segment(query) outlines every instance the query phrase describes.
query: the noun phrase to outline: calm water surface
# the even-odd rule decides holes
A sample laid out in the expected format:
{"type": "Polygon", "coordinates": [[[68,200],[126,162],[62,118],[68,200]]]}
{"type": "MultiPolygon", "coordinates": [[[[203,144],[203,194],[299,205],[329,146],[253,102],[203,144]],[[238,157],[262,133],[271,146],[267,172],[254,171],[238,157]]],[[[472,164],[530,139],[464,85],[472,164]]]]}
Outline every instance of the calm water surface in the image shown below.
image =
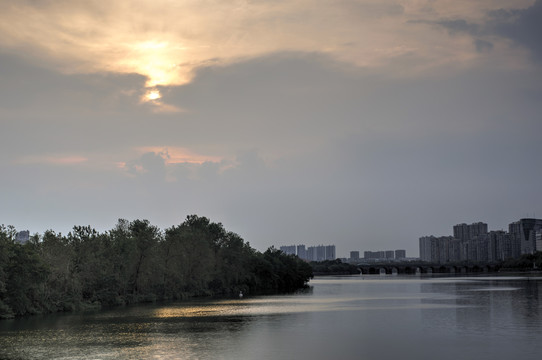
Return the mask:
{"type": "Polygon", "coordinates": [[[496,359],[540,359],[542,355],[542,277],[459,277],[455,278],[379,276],[319,277],[311,281],[312,289],[308,292],[284,296],[249,297],[242,299],[201,301],[129,307],[82,315],[64,314],[0,321],[0,359],[266,359],[496,359]]]}

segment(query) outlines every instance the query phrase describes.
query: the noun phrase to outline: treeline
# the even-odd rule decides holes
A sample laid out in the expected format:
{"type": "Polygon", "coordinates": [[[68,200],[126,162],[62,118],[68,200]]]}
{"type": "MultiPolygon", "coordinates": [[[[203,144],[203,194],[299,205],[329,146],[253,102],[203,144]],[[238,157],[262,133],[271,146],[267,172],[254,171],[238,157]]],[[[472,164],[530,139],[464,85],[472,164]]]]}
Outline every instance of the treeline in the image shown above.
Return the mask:
{"type": "Polygon", "coordinates": [[[181,224],[161,231],[146,220],[119,220],[115,228],[102,234],[88,226],[77,226],[66,236],[50,230],[41,235],[33,235],[27,244],[22,245],[14,241],[16,230],[12,227],[0,226],[0,317],[10,317],[28,314],[78,310],[159,300],[176,300],[194,296],[229,295],[237,294],[241,291],[246,294],[290,292],[305,286],[312,276],[311,266],[294,256],[286,255],[272,247],[263,253],[255,250],[237,234],[225,230],[222,224],[210,222],[208,218],[191,215],[181,224]]]}
{"type": "Polygon", "coordinates": [[[533,254],[525,254],[518,258],[514,259],[509,259],[501,263],[501,271],[531,271],[535,270],[542,271],[542,251],[538,251],[533,254]]]}
{"type": "Polygon", "coordinates": [[[334,260],[329,260],[318,262],[311,262],[310,264],[315,275],[343,275],[360,274],[360,270],[358,266],[352,264],[344,263],[339,259],[334,260]]]}

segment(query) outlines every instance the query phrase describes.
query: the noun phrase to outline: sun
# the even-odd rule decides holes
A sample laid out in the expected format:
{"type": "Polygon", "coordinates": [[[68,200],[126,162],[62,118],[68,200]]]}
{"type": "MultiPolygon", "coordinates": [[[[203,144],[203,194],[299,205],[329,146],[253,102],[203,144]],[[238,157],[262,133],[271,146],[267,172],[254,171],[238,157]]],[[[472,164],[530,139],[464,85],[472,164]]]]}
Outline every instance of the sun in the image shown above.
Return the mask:
{"type": "Polygon", "coordinates": [[[152,111],[156,112],[167,113],[177,112],[184,111],[178,107],[173,105],[165,104],[162,100],[162,95],[157,88],[147,88],[147,90],[141,95],[139,100],[141,105],[146,103],[151,105],[152,111]]]}
{"type": "Polygon", "coordinates": [[[148,90],[144,97],[148,101],[152,101],[157,100],[161,98],[161,95],[159,91],[155,89],[150,89],[152,90],[148,90]]]}

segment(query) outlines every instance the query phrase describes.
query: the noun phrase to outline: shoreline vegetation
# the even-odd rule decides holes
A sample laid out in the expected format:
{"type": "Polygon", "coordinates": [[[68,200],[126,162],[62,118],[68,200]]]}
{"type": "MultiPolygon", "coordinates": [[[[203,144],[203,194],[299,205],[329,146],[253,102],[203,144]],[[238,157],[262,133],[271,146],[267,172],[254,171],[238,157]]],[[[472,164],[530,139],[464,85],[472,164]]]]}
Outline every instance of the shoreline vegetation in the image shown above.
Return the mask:
{"type": "Polygon", "coordinates": [[[112,230],[100,233],[89,226],[76,226],[66,236],[48,229],[43,235],[34,234],[26,244],[15,243],[15,228],[0,225],[0,318],[12,318],[26,315],[95,309],[147,302],[180,300],[194,297],[213,296],[236,296],[241,292],[245,294],[271,294],[292,292],[305,287],[314,274],[311,265],[292,255],[287,255],[272,247],[262,253],[255,250],[237,234],[225,230],[222,224],[212,222],[204,217],[190,214],[182,224],[161,231],[146,220],[127,221],[121,218],[112,230]]]}
{"type": "Polygon", "coordinates": [[[317,262],[316,261],[310,262],[313,272],[314,276],[335,275],[359,275],[361,271],[357,265],[347,263],[343,263],[339,258],[335,260],[329,260],[317,262]]]}
{"type": "Polygon", "coordinates": [[[542,271],[542,251],[538,251],[533,254],[525,254],[520,257],[516,259],[510,259],[502,262],[499,272],[531,272],[536,273],[542,271]]]}

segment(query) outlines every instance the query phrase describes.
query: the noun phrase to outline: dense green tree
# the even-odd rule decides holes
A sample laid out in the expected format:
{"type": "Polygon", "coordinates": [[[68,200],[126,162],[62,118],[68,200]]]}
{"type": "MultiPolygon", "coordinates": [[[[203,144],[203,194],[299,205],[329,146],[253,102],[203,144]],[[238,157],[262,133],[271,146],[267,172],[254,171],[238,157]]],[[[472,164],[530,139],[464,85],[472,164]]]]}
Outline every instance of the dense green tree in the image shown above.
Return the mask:
{"type": "Polygon", "coordinates": [[[177,285],[175,292],[178,294],[203,294],[208,292],[207,284],[212,280],[214,267],[215,255],[214,246],[217,227],[210,227],[210,221],[206,218],[192,215],[187,217],[186,221],[178,226],[174,226],[166,230],[165,240],[169,247],[169,258],[167,259],[168,267],[167,271],[170,279],[174,271],[177,285]]]}
{"type": "Polygon", "coordinates": [[[215,273],[213,279],[209,284],[210,289],[215,292],[221,292],[225,294],[233,294],[242,291],[247,292],[250,284],[254,282],[254,275],[251,270],[251,259],[256,256],[254,251],[239,235],[229,232],[223,234],[218,244],[216,255],[215,273]]]}
{"type": "Polygon", "coordinates": [[[137,296],[141,293],[147,292],[151,287],[150,281],[152,280],[153,264],[153,258],[160,236],[158,228],[150,224],[148,220],[135,220],[129,224],[130,237],[133,242],[135,251],[132,251],[133,273],[131,278],[132,290],[132,295],[137,296]]]}
{"type": "Polygon", "coordinates": [[[67,238],[48,229],[44,234],[40,244],[33,244],[38,247],[43,261],[49,270],[46,279],[46,286],[44,292],[44,299],[50,311],[65,310],[75,309],[81,300],[81,287],[74,268],[74,248],[67,238]]]}
{"type": "Polygon", "coordinates": [[[292,291],[305,285],[312,275],[310,266],[296,257],[288,255],[271,248],[263,254],[254,250],[239,235],[225,230],[222,224],[211,222],[208,218],[190,215],[180,225],[169,228],[163,233],[146,220],[127,221],[121,218],[110,232],[100,233],[89,226],[77,226],[66,236],[48,229],[41,237],[36,234],[25,246],[14,242],[16,232],[13,227],[0,226],[0,317],[43,312],[65,311],[162,299],[180,299],[189,296],[214,295],[231,295],[242,291],[247,293],[292,291]]]}
{"type": "Polygon", "coordinates": [[[16,315],[32,314],[41,312],[44,307],[43,300],[43,287],[47,274],[47,269],[36,251],[30,246],[16,244],[13,248],[12,256],[8,265],[7,290],[6,294],[7,303],[16,315]]]}
{"type": "Polygon", "coordinates": [[[8,268],[10,261],[11,256],[13,249],[13,241],[9,237],[7,229],[4,225],[0,225],[0,317],[8,317],[13,315],[12,309],[5,303],[7,294],[8,268]]]}
{"type": "Polygon", "coordinates": [[[311,262],[310,264],[314,273],[319,274],[359,274],[360,270],[357,265],[352,264],[344,263],[339,259],[329,260],[317,262],[311,262]]]}

